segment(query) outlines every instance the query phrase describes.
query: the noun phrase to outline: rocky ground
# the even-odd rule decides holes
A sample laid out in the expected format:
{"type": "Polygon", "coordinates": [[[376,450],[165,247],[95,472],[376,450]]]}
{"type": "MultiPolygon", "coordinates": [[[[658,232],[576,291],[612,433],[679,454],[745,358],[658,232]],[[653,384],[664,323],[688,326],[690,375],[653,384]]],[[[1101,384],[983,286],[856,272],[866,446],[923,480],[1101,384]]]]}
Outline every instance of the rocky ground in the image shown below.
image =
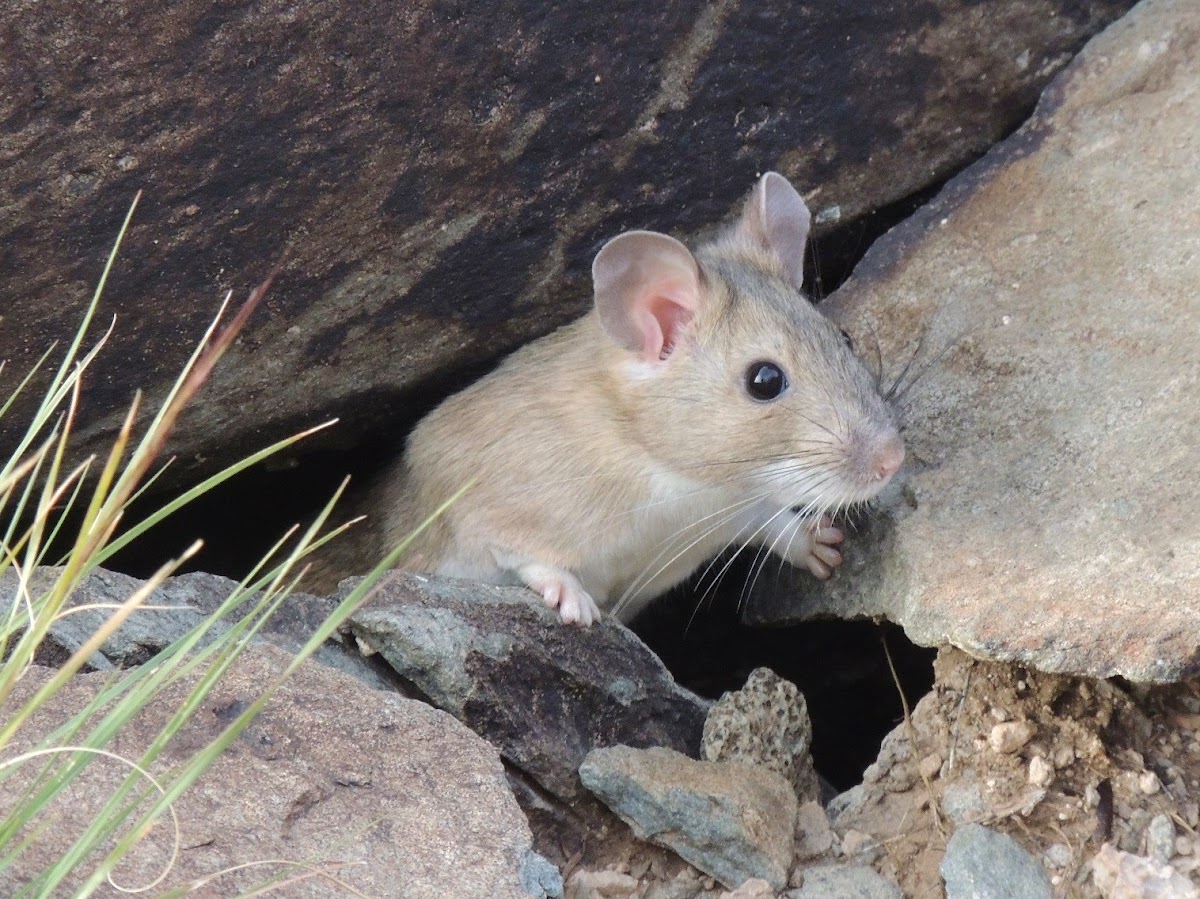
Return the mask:
{"type": "MultiPolygon", "coordinates": [[[[1200,898],[1200,411],[1200,368],[1195,339],[1200,309],[1200,8],[1193,0],[1145,0],[1093,40],[1050,85],[1031,120],[871,249],[851,281],[824,307],[887,363],[917,356],[921,378],[903,401],[909,464],[826,587],[785,575],[750,597],[746,617],[762,625],[822,616],[881,617],[900,623],[915,642],[939,648],[933,687],[887,737],[861,784],[822,804],[803,696],[765,671],[714,705],[680,687],[652,651],[619,624],[567,629],[522,591],[395,575],[179,807],[190,826],[178,878],[269,855],[318,862],[367,895],[605,899],[834,899],[838,897],[1188,897],[1200,898]]],[[[201,574],[172,579],[154,600],[183,610],[135,617],[27,737],[31,740],[88,701],[111,670],[138,664],[210,609],[228,585],[201,574]]],[[[192,722],[198,741],[270,674],[334,600],[299,596],[221,695],[192,722]]],[[[56,629],[41,661],[48,666],[79,645],[103,612],[78,612],[56,629]]],[[[128,594],[129,579],[98,571],[75,601],[100,603],[128,594]]],[[[310,877],[288,895],[340,895],[341,883],[310,877]]],[[[58,823],[64,834],[92,800],[82,795],[58,823]]]]}

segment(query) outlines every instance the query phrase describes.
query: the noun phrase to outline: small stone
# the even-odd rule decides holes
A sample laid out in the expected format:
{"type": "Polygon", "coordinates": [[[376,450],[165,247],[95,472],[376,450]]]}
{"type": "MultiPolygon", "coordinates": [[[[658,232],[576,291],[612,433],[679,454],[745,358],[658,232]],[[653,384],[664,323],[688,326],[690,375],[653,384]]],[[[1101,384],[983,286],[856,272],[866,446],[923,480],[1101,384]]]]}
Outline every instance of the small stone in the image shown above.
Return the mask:
{"type": "Polygon", "coordinates": [[[1151,820],[1147,828],[1146,835],[1147,853],[1151,859],[1161,864],[1165,864],[1169,862],[1174,853],[1176,834],[1175,827],[1170,817],[1166,814],[1160,813],[1151,820]]]}
{"type": "Polygon", "coordinates": [[[1070,847],[1063,843],[1055,843],[1050,846],[1045,853],[1048,863],[1055,868],[1064,868],[1071,864],[1073,857],[1073,853],[1070,847]]]}
{"type": "Polygon", "coordinates": [[[881,847],[878,841],[871,834],[852,829],[846,831],[842,838],[842,849],[845,856],[850,857],[856,857],[860,860],[867,862],[872,862],[878,857],[881,847]]]}
{"type": "Polygon", "coordinates": [[[1054,894],[1051,885],[1040,863],[1010,836],[996,832],[977,824],[968,824],[956,830],[950,838],[939,869],[945,882],[947,899],[1049,899],[1054,894]]]}
{"type": "Polygon", "coordinates": [[[1070,746],[1062,748],[1055,753],[1054,760],[1054,764],[1056,768],[1061,769],[1067,768],[1075,761],[1076,755],[1074,749],[1070,746]]]}
{"type": "Polygon", "coordinates": [[[631,826],[636,837],[665,846],[730,889],[738,887],[747,879],[761,877],[780,889],[785,887],[793,856],[797,802],[790,783],[780,775],[760,766],[731,762],[702,762],[665,748],[635,749],[624,745],[591,750],[578,770],[583,784],[631,826]]]}
{"type": "Polygon", "coordinates": [[[824,809],[816,802],[811,801],[800,805],[797,817],[795,857],[802,861],[819,857],[829,852],[837,839],[824,809]]]}
{"type": "Polygon", "coordinates": [[[1091,861],[1092,876],[1104,899],[1124,899],[1129,896],[1138,899],[1200,899],[1200,890],[1183,875],[1168,865],[1161,864],[1151,859],[1119,850],[1110,844],[1105,844],[1091,861]]]}
{"type": "Polygon", "coordinates": [[[942,758],[938,753],[933,753],[923,758],[919,764],[919,771],[923,778],[931,780],[937,776],[941,769],[943,762],[942,758]]]}
{"type": "Polygon", "coordinates": [[[1138,778],[1138,787],[1142,793],[1149,796],[1158,793],[1161,787],[1161,783],[1157,775],[1152,771],[1144,771],[1138,778]]]}
{"type": "Polygon", "coordinates": [[[626,874],[611,870],[598,871],[578,870],[568,880],[565,895],[566,899],[632,899],[637,893],[639,885],[636,879],[626,874]]]}
{"type": "Polygon", "coordinates": [[[1175,854],[1180,855],[1190,855],[1193,850],[1193,845],[1191,840],[1185,836],[1178,836],[1175,841],[1175,854]]]}
{"type": "Polygon", "coordinates": [[[1052,781],[1054,776],[1054,766],[1041,756],[1034,756],[1029,762],[1028,779],[1030,784],[1039,787],[1048,787],[1052,781]]]}
{"type": "Polygon", "coordinates": [[[980,820],[987,813],[987,806],[983,796],[981,787],[970,772],[964,772],[964,775],[949,783],[942,792],[941,803],[942,810],[955,825],[967,824],[980,820]]]}
{"type": "Polygon", "coordinates": [[[785,899],[902,899],[902,893],[897,885],[865,865],[824,865],[805,869],[803,873],[803,882],[800,888],[791,890],[784,894],[785,899]]]}
{"type": "Polygon", "coordinates": [[[719,899],[775,899],[775,892],[767,881],[758,878],[754,878],[745,881],[735,890],[721,893],[719,899]]]}
{"type": "Polygon", "coordinates": [[[1089,784],[1085,787],[1083,799],[1084,808],[1088,810],[1096,809],[1099,805],[1101,799],[1099,791],[1096,785],[1089,784]]]}
{"type": "Polygon", "coordinates": [[[1016,752],[1028,743],[1035,733],[1035,727],[1029,721],[1007,721],[996,725],[992,729],[988,737],[988,743],[992,750],[1000,754],[1011,754],[1016,752]]]}
{"type": "Polygon", "coordinates": [[[702,887],[699,877],[692,868],[685,868],[669,881],[652,884],[647,891],[645,899],[695,899],[700,894],[702,887]]]}

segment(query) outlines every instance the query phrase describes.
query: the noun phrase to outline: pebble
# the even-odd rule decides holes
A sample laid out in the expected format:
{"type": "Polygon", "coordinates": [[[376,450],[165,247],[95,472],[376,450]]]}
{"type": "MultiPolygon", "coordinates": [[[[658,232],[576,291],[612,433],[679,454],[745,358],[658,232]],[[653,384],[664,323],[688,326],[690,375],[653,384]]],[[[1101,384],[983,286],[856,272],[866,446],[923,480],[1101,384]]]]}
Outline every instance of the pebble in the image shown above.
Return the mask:
{"type": "Polygon", "coordinates": [[[1157,793],[1161,787],[1160,781],[1156,774],[1152,771],[1145,771],[1138,777],[1138,786],[1142,793],[1149,796],[1157,793]]]}
{"type": "Polygon", "coordinates": [[[1047,860],[1052,867],[1059,868],[1065,868],[1070,864],[1073,858],[1073,853],[1070,847],[1063,843],[1055,843],[1050,846],[1045,853],[1047,860]]]}
{"type": "Polygon", "coordinates": [[[1174,853],[1176,834],[1175,827],[1170,817],[1166,814],[1160,813],[1151,820],[1148,826],[1146,834],[1147,853],[1151,859],[1162,864],[1169,862],[1174,853]]]}
{"type": "Polygon", "coordinates": [[[1029,721],[1007,721],[998,724],[993,727],[988,737],[988,743],[992,750],[1000,754],[1013,754],[1028,743],[1034,734],[1034,727],[1029,721]]]}
{"type": "Polygon", "coordinates": [[[1052,782],[1054,775],[1054,766],[1041,756],[1034,756],[1030,761],[1029,765],[1028,778],[1030,784],[1041,787],[1048,787],[1052,782]]]}
{"type": "Polygon", "coordinates": [[[923,778],[932,780],[940,772],[943,762],[942,757],[936,753],[932,753],[922,759],[919,765],[919,771],[923,778]]]}

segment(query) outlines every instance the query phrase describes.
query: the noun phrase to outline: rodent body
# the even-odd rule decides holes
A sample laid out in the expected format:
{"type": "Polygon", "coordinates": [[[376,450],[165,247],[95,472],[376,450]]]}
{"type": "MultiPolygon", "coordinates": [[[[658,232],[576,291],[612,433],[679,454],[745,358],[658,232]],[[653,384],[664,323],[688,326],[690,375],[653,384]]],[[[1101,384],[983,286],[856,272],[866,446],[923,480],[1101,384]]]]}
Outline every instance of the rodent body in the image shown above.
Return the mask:
{"type": "Polygon", "coordinates": [[[405,456],[376,493],[385,540],[396,543],[465,484],[472,483],[419,540],[409,567],[494,583],[525,583],[570,622],[588,625],[605,610],[627,621],[649,600],[681,581],[726,547],[759,546],[825,577],[842,561],[835,546],[843,537],[826,516],[875,495],[900,466],[904,452],[890,412],[839,331],[799,292],[809,217],[804,202],[784,178],[770,172],[759,181],[738,223],[693,253],[673,238],[651,232],[628,232],[605,244],[592,267],[597,306],[583,318],[517,351],[496,370],[429,413],[410,436],[405,456]]]}

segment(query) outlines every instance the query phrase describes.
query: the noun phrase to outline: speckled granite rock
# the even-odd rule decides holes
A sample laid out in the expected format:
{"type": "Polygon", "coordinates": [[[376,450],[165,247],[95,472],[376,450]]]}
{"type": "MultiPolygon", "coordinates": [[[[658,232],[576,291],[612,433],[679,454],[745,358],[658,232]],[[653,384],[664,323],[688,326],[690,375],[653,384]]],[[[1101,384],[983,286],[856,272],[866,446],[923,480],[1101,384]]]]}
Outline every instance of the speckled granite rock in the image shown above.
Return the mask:
{"type": "Polygon", "coordinates": [[[1200,671],[1200,620],[1190,599],[1200,595],[1200,361],[1195,324],[1200,318],[1200,6],[1191,0],[1147,0],[1093,41],[1045,93],[1035,115],[1021,130],[950,184],[937,199],[873,246],[850,282],[826,306],[865,347],[878,342],[891,370],[901,367],[924,337],[925,362],[949,344],[948,354],[935,360],[906,398],[907,479],[868,536],[847,541],[847,563],[825,587],[800,575],[751,599],[749,615],[756,622],[781,622],[822,615],[887,616],[923,645],[950,643],[982,658],[1018,660],[1046,670],[1154,681],[1178,679],[1200,671]]]}

